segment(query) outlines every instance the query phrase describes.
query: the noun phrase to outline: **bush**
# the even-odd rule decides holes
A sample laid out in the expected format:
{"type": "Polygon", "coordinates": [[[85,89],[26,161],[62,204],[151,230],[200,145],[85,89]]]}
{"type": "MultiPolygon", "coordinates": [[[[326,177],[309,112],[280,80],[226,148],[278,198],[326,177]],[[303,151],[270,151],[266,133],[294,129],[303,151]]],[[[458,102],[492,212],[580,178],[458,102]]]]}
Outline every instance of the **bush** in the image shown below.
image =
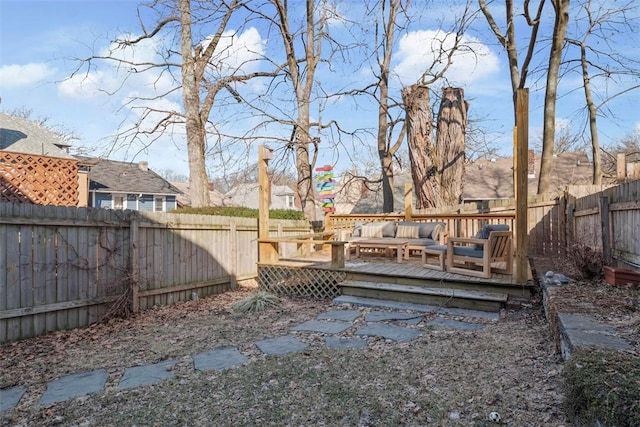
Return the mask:
{"type": "Polygon", "coordinates": [[[582,277],[578,278],[588,280],[602,278],[604,272],[603,268],[604,262],[602,253],[598,250],[586,245],[579,244],[575,244],[569,247],[568,252],[569,259],[570,259],[577,271],[582,277]]]}
{"type": "Polygon", "coordinates": [[[564,372],[566,390],[565,410],[576,425],[597,425],[622,427],[629,426],[640,426],[640,358],[628,354],[612,351],[577,350],[567,363],[564,372]]]}
{"type": "MultiPolygon", "coordinates": [[[[207,207],[199,208],[187,207],[184,208],[173,210],[172,213],[186,214],[207,215],[253,218],[258,218],[259,213],[258,209],[254,209],[242,207],[207,207]]],[[[295,220],[304,220],[305,218],[303,212],[294,210],[275,209],[269,211],[269,217],[272,219],[295,220]]]]}

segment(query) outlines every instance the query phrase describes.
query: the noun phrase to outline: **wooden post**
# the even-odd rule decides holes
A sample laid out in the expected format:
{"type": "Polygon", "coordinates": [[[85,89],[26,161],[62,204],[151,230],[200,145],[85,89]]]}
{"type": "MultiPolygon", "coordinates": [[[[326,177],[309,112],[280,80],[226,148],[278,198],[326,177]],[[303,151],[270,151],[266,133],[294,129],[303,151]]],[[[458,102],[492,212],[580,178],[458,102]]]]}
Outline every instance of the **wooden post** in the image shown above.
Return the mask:
{"type": "Polygon", "coordinates": [[[277,248],[271,243],[260,242],[260,239],[265,239],[269,238],[269,212],[271,191],[268,173],[268,161],[274,156],[272,151],[268,146],[262,145],[259,148],[258,169],[259,191],[259,209],[258,232],[259,243],[258,262],[267,262],[278,260],[277,248]]]}
{"type": "Polygon", "coordinates": [[[136,314],[139,310],[139,246],[138,242],[139,238],[139,220],[132,216],[130,220],[130,246],[131,268],[130,276],[132,292],[132,311],[136,314]]]}
{"type": "Polygon", "coordinates": [[[237,285],[237,278],[238,266],[237,268],[238,248],[237,225],[234,221],[230,225],[230,271],[230,289],[236,289],[237,285]]]}
{"type": "Polygon", "coordinates": [[[516,196],[515,243],[515,279],[517,283],[526,283],[528,276],[527,267],[528,269],[528,221],[527,217],[528,201],[528,117],[529,95],[528,89],[524,88],[516,91],[516,158],[514,158],[516,171],[516,179],[514,183],[514,192],[516,196]]]}
{"type": "Polygon", "coordinates": [[[405,183],[404,191],[405,215],[405,221],[412,221],[412,209],[413,197],[413,193],[412,189],[413,189],[412,183],[405,183]]]}
{"type": "Polygon", "coordinates": [[[610,219],[609,200],[607,196],[601,196],[599,202],[601,225],[602,244],[603,252],[603,257],[605,265],[611,265],[612,261],[610,233],[610,219]]]}

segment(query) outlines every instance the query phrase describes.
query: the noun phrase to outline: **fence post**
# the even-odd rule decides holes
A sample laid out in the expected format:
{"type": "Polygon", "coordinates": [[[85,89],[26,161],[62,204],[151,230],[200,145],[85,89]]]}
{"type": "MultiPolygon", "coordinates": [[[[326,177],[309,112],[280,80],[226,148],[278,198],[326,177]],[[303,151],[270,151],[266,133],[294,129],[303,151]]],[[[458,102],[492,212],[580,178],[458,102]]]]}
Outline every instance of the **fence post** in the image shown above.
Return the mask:
{"type": "Polygon", "coordinates": [[[603,257],[605,265],[611,265],[612,257],[611,259],[610,233],[609,204],[609,200],[608,196],[600,196],[600,211],[601,229],[602,239],[603,257]]]}
{"type": "Polygon", "coordinates": [[[139,310],[139,245],[138,241],[139,231],[139,220],[131,215],[130,220],[130,241],[131,273],[130,271],[132,294],[132,311],[136,314],[139,310]]]}
{"type": "Polygon", "coordinates": [[[405,217],[405,221],[411,221],[413,215],[412,211],[413,195],[413,186],[411,182],[405,183],[404,190],[405,217]]]}
{"type": "Polygon", "coordinates": [[[237,229],[237,225],[235,222],[231,222],[230,227],[230,254],[231,258],[230,269],[230,285],[231,289],[236,289],[237,285],[237,266],[238,246],[237,229]]]}
{"type": "Polygon", "coordinates": [[[569,193],[570,192],[565,191],[564,195],[565,201],[565,211],[566,221],[565,228],[566,226],[565,234],[566,238],[565,243],[565,253],[568,248],[574,244],[575,238],[575,197],[569,193]]]}

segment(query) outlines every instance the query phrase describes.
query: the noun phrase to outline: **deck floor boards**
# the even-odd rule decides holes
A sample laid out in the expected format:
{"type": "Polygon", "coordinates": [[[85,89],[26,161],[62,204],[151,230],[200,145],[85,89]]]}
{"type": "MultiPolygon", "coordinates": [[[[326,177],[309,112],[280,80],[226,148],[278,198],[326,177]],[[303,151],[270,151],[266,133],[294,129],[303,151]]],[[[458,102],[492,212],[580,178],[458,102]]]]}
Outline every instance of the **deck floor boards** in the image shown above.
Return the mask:
{"type": "MultiPolygon", "coordinates": [[[[480,284],[484,283],[499,284],[515,284],[515,275],[507,275],[494,273],[491,278],[482,278],[424,268],[419,258],[413,257],[400,263],[395,262],[395,257],[379,257],[367,255],[363,257],[346,261],[344,268],[338,270],[349,272],[353,272],[391,276],[412,277],[410,278],[452,281],[461,281],[480,284]]],[[[315,253],[311,255],[303,258],[289,259],[289,262],[301,263],[312,265],[316,268],[321,268],[332,269],[326,255],[322,253],[315,253]]]]}

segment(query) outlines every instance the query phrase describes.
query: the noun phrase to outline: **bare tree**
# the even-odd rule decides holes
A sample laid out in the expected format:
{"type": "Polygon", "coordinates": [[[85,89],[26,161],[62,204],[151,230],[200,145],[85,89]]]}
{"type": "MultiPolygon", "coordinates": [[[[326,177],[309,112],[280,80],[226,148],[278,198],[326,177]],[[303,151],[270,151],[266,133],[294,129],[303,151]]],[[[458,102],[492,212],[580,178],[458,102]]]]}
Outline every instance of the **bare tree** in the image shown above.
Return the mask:
{"type": "Polygon", "coordinates": [[[540,0],[534,18],[529,8],[530,4],[530,0],[524,1],[524,8],[522,16],[525,18],[526,23],[531,29],[525,56],[520,69],[519,55],[516,37],[516,31],[517,27],[514,14],[514,7],[513,0],[505,0],[505,10],[506,20],[504,33],[500,28],[495,19],[485,0],[479,0],[480,9],[485,17],[494,35],[507,54],[509,65],[513,97],[514,111],[514,124],[516,115],[516,101],[515,96],[517,89],[525,88],[530,65],[534,53],[545,0],[540,0]]]}
{"type": "Polygon", "coordinates": [[[402,0],[382,0],[380,4],[380,24],[376,24],[376,61],[377,67],[376,74],[376,87],[378,109],[377,132],[377,141],[378,153],[381,169],[383,200],[383,213],[393,212],[394,208],[393,188],[394,174],[394,165],[393,158],[401,145],[406,131],[406,127],[403,122],[392,118],[389,91],[390,67],[396,31],[399,27],[398,22],[398,16],[406,6],[402,0]],[[402,124],[401,131],[396,136],[394,129],[397,124],[402,124]]]}
{"type": "MultiPolygon", "coordinates": [[[[597,123],[599,110],[613,99],[621,95],[640,88],[637,82],[640,78],[640,69],[638,61],[628,57],[621,52],[614,45],[615,41],[624,29],[633,34],[633,25],[627,17],[633,9],[637,9],[638,5],[633,0],[610,8],[610,5],[596,4],[590,0],[586,0],[579,5],[584,14],[584,18],[579,16],[575,19],[585,19],[586,25],[582,37],[567,37],[567,42],[579,48],[579,58],[566,61],[570,64],[574,62],[579,64],[578,69],[582,75],[583,89],[585,97],[593,161],[593,184],[600,185],[603,177],[603,169],[597,123]],[[594,96],[593,81],[603,80],[607,83],[619,77],[628,77],[635,78],[636,83],[605,96],[601,103],[597,104],[594,96]],[[592,37],[596,39],[595,43],[589,41],[592,37]],[[607,65],[599,62],[604,59],[607,65]]],[[[614,86],[606,83],[605,87],[614,86]]]]}
{"type": "Polygon", "coordinates": [[[130,127],[121,129],[114,144],[129,144],[135,141],[142,141],[147,147],[176,126],[183,126],[185,131],[189,168],[189,182],[192,206],[209,206],[208,182],[205,153],[208,133],[211,129],[210,113],[220,92],[227,91],[238,101],[239,95],[231,84],[262,76],[273,76],[272,72],[243,73],[241,64],[234,69],[226,69],[224,74],[212,71],[225,59],[219,55],[226,49],[224,33],[232,16],[238,9],[240,4],[238,0],[205,2],[194,2],[187,0],[158,0],[145,4],[159,17],[150,29],[140,20],[142,32],[141,36],[120,38],[114,42],[111,52],[107,55],[95,55],[80,61],[80,65],[70,78],[82,76],[83,70],[88,75],[97,61],[109,61],[121,70],[126,70],[127,78],[141,73],[150,72],[158,73],[155,87],[163,89],[151,97],[132,96],[126,105],[141,110],[137,121],[130,127]],[[155,38],[159,41],[176,40],[178,47],[159,43],[161,47],[157,53],[161,60],[136,59],[136,55],[126,55],[125,52],[155,38]],[[158,101],[175,94],[181,92],[182,112],[164,107],[158,101]],[[161,82],[167,76],[175,85],[165,89],[161,82]],[[197,9],[192,11],[192,5],[197,5],[197,9]],[[214,31],[207,31],[212,26],[214,31]]]}
{"type": "Polygon", "coordinates": [[[412,174],[418,209],[442,205],[443,202],[450,203],[452,198],[457,200],[461,194],[462,180],[464,168],[464,135],[467,119],[467,106],[463,99],[461,90],[445,90],[443,94],[439,124],[448,129],[443,128],[434,144],[432,133],[432,116],[429,104],[429,85],[444,79],[447,71],[453,63],[454,55],[461,50],[469,49],[463,42],[463,36],[473,17],[468,2],[463,13],[456,21],[456,27],[437,42],[439,46],[436,50],[435,60],[422,74],[417,84],[405,87],[402,91],[406,114],[407,134],[412,174]],[[454,120],[459,120],[458,126],[453,126],[454,120]],[[454,135],[459,138],[455,141],[450,137],[454,135]],[[444,190],[443,184],[452,187],[444,190]],[[453,134],[447,132],[457,127],[453,134]],[[454,152],[448,152],[449,148],[454,148],[454,152]],[[454,192],[459,195],[451,197],[454,192]]]}
{"type": "Polygon", "coordinates": [[[329,33],[328,20],[335,16],[335,12],[328,0],[305,0],[303,8],[300,3],[292,4],[285,0],[268,0],[260,4],[244,3],[245,7],[269,25],[269,33],[274,29],[281,43],[284,60],[280,67],[281,72],[277,80],[273,80],[269,89],[272,100],[265,97],[248,102],[257,115],[264,118],[259,127],[277,124],[282,128],[291,127],[290,138],[286,140],[276,135],[270,135],[270,139],[282,142],[284,150],[293,153],[297,175],[296,190],[307,220],[312,221],[316,220],[316,203],[313,173],[318,157],[321,131],[328,128],[335,127],[341,132],[336,122],[324,123],[321,120],[322,99],[326,99],[332,95],[323,93],[316,78],[317,66],[323,61],[331,62],[322,55],[326,50],[329,57],[337,53],[343,47],[329,33]],[[318,120],[312,120],[312,110],[318,108],[318,120]],[[291,108],[275,103],[276,98],[291,108]],[[295,15],[302,8],[303,14],[295,15]]]}
{"type": "Polygon", "coordinates": [[[543,132],[543,146],[541,158],[540,174],[538,185],[538,194],[543,194],[549,192],[551,185],[551,177],[555,140],[557,91],[559,80],[559,71],[562,60],[562,55],[566,32],[569,21],[569,6],[570,0],[551,0],[554,10],[554,15],[555,19],[547,73],[544,107],[543,132]]]}

